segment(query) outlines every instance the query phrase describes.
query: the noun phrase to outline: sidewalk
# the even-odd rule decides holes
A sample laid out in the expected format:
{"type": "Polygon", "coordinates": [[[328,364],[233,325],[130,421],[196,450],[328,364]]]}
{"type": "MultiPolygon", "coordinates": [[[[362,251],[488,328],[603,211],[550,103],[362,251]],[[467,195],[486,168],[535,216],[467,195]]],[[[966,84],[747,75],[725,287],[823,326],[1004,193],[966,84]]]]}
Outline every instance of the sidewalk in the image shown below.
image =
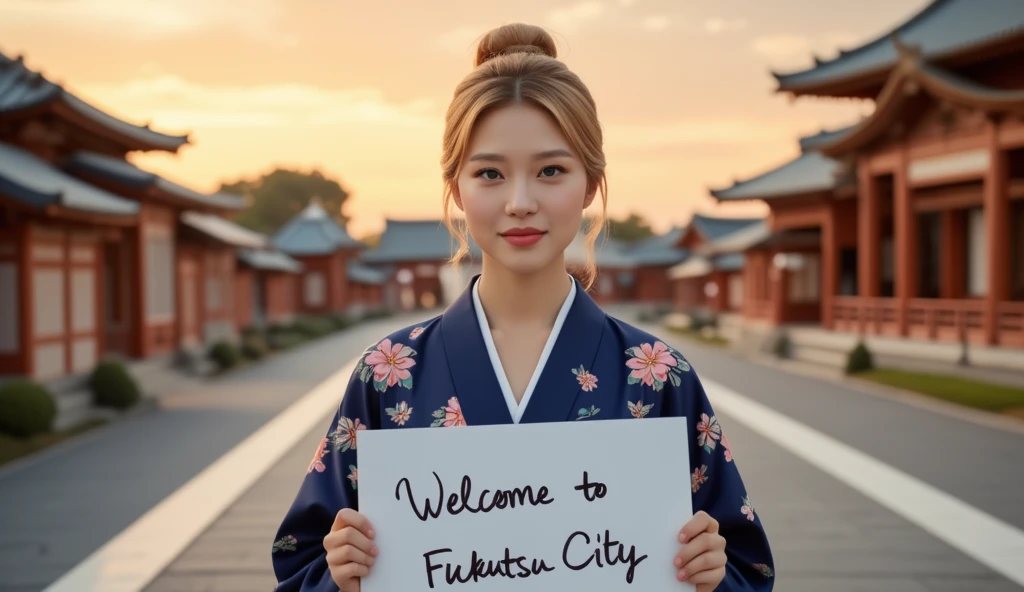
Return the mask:
{"type": "Polygon", "coordinates": [[[29,592],[43,589],[193,477],[382,336],[423,316],[397,317],[361,324],[182,392],[162,397],[159,410],[125,419],[88,434],[69,446],[49,451],[0,473],[0,572],[0,592],[29,592]]]}

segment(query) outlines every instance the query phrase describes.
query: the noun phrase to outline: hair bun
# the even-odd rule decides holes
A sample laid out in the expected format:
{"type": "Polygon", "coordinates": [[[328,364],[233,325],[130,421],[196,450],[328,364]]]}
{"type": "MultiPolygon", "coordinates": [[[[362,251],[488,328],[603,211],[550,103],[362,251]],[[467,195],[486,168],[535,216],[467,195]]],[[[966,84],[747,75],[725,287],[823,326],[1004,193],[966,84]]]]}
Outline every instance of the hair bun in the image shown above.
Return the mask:
{"type": "Polygon", "coordinates": [[[475,65],[478,66],[495,57],[513,53],[525,53],[546,55],[552,58],[557,58],[557,51],[554,40],[548,32],[539,26],[517,23],[502,26],[489,31],[478,44],[475,65]]]}

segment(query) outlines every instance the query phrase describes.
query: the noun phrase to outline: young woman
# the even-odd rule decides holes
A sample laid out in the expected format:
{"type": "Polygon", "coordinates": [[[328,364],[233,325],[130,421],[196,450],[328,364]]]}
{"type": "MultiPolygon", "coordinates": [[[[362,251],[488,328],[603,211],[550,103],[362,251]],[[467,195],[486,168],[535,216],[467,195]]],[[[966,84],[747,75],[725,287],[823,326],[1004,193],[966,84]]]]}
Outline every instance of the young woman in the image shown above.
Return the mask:
{"type": "MultiPolygon", "coordinates": [[[[762,525],[749,500],[728,443],[696,375],[681,354],[656,337],[605,314],[585,292],[595,274],[592,261],[584,284],[567,274],[564,251],[578,233],[585,210],[599,193],[603,214],[607,199],[602,136],[594,101],[581,80],[557,60],[553,39],[542,29],[517,23],[492,30],[479,44],[475,68],[457,87],[446,118],[442,158],[445,220],[461,244],[456,260],[467,251],[467,236],[448,216],[452,203],[464,214],[466,228],[483,253],[482,272],[442,315],[391,334],[366,351],[354,373],[329,431],[320,443],[295,500],[277,533],[272,556],[280,591],[357,591],[378,555],[371,524],[358,510],[357,442],[359,430],[643,418],[661,416],[687,416],[693,438],[689,449],[693,519],[681,526],[675,564],[678,579],[695,584],[699,592],[715,590],[771,590],[774,563],[762,525]]],[[[587,244],[591,254],[600,226],[589,228],[587,244]]]]}

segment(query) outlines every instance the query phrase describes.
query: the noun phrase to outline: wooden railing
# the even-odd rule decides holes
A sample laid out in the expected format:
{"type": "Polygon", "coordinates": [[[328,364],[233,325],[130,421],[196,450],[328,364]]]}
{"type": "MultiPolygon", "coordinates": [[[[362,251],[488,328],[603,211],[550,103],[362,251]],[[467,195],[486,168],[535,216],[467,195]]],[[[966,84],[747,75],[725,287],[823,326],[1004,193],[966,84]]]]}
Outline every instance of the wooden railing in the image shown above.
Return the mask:
{"type": "Polygon", "coordinates": [[[912,299],[908,301],[907,314],[907,328],[909,336],[946,341],[958,341],[964,337],[972,341],[984,340],[984,330],[987,311],[984,300],[976,299],[912,299]]]}
{"type": "MultiPolygon", "coordinates": [[[[900,300],[893,298],[866,298],[843,296],[835,296],[833,300],[833,320],[835,331],[901,335],[901,316],[905,314],[906,335],[915,338],[942,341],[958,341],[965,338],[974,343],[983,343],[986,339],[985,331],[987,316],[990,312],[984,299],[911,299],[907,301],[905,311],[901,310],[900,300]]],[[[1001,302],[995,309],[996,344],[1009,346],[1024,347],[1024,302],[1001,302]]]]}
{"type": "Polygon", "coordinates": [[[1010,346],[1024,347],[1024,302],[1002,302],[997,305],[996,312],[997,317],[996,324],[1000,344],[1010,346]]]}

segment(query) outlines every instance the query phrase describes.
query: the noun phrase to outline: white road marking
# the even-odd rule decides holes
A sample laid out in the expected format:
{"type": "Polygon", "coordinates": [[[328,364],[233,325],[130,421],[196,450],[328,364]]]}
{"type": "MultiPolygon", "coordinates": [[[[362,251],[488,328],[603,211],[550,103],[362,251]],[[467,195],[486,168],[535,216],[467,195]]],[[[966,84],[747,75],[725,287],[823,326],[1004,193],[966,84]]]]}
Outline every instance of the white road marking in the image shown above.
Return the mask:
{"type": "Polygon", "coordinates": [[[757,433],[910,521],[946,543],[1018,584],[1024,585],[1024,531],[998,519],[920,480],[713,381],[701,378],[715,411],[722,411],[757,433]]]}
{"type": "MultiPolygon", "coordinates": [[[[324,417],[338,406],[357,361],[353,360],[347,364],[217,460],[48,587],[44,592],[137,592],[143,589],[210,525],[302,438],[323,421],[324,417]]],[[[272,541],[268,541],[268,562],[272,541]]]]}

